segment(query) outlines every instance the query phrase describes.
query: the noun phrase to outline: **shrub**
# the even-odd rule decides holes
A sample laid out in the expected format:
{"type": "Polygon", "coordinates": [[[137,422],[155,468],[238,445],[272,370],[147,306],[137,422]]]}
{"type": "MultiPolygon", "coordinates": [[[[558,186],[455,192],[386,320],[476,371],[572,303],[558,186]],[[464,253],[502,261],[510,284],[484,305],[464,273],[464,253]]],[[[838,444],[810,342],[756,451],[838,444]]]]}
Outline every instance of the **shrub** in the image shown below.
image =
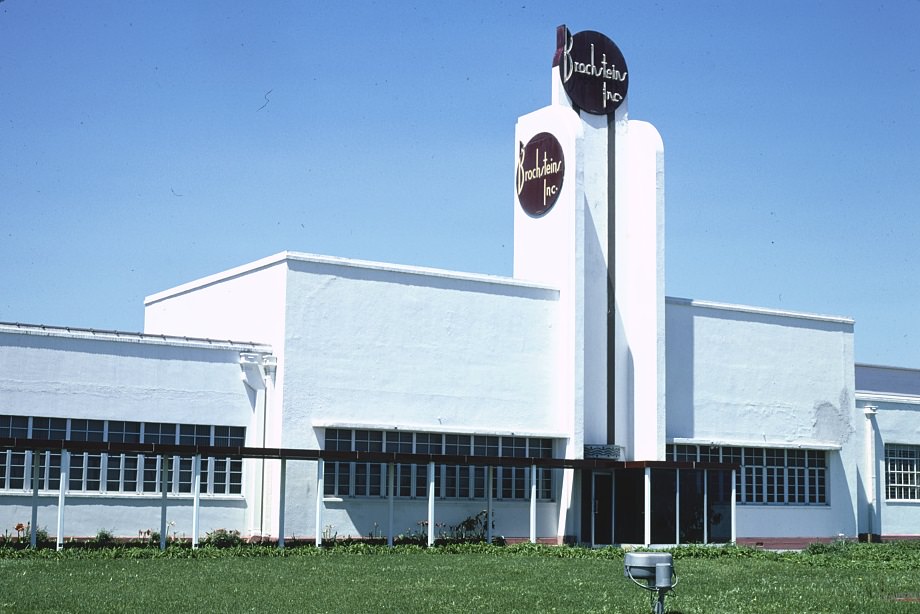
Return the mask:
{"type": "Polygon", "coordinates": [[[36,528],[36,534],[37,542],[41,544],[42,543],[49,543],[52,541],[47,530],[44,528],[36,528]]]}
{"type": "Polygon", "coordinates": [[[202,541],[202,545],[212,546],[218,548],[227,548],[240,546],[243,541],[238,530],[229,530],[220,528],[206,534],[206,538],[202,541]]]}
{"type": "Polygon", "coordinates": [[[101,547],[109,547],[115,545],[115,538],[112,530],[102,528],[98,530],[96,535],[93,539],[91,543],[96,546],[101,547]]]}

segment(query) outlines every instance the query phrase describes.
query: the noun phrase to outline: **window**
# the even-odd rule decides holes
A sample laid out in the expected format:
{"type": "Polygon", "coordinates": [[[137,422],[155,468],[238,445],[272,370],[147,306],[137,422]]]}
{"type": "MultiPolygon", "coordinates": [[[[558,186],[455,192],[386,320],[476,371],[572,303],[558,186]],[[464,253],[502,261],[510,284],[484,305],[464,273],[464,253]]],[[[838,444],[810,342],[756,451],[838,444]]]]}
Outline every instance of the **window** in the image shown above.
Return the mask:
{"type": "MultiPolygon", "coordinates": [[[[470,489],[471,467],[464,465],[446,465],[442,467],[445,474],[443,497],[457,499],[467,499],[470,495],[470,489]]],[[[468,435],[446,434],[445,437],[444,453],[452,455],[468,455],[472,452],[471,447],[472,437],[468,435]]]]}
{"type": "MultiPolygon", "coordinates": [[[[48,451],[39,451],[39,489],[59,489],[61,464],[61,454],[48,451]]],[[[34,417],[33,421],[31,438],[35,439],[54,440],[58,441],[67,439],[66,433],[67,429],[67,419],[61,418],[34,417]]]]}
{"type": "MultiPolygon", "coordinates": [[[[382,480],[383,472],[382,465],[378,463],[354,463],[355,485],[355,496],[379,496],[383,493],[382,480]]],[[[354,450],[358,451],[383,452],[383,433],[379,431],[357,430],[355,434],[354,450]]]]}
{"type": "MultiPolygon", "coordinates": [[[[491,456],[511,456],[521,458],[552,458],[553,440],[549,438],[508,437],[416,432],[359,430],[328,428],[325,435],[325,450],[380,451],[403,453],[491,456]]],[[[386,497],[386,476],[387,468],[386,464],[326,461],[324,471],[324,492],[326,496],[386,497]]],[[[454,499],[486,499],[486,467],[449,464],[438,464],[435,468],[435,493],[439,498],[454,499]]],[[[530,467],[493,467],[493,497],[511,500],[527,500],[530,495],[530,467]]],[[[423,498],[428,496],[428,464],[402,464],[394,465],[395,496],[423,498]]],[[[553,500],[554,472],[549,469],[537,469],[537,495],[539,500],[553,500]]]]}
{"type": "Polygon", "coordinates": [[[890,500],[920,500],[920,446],[916,446],[893,444],[885,444],[886,475],[886,497],[890,500]]]}
{"type": "MultiPolygon", "coordinates": [[[[206,446],[211,445],[211,433],[212,427],[208,425],[199,425],[181,424],[179,428],[179,445],[193,445],[206,446]]],[[[192,493],[194,459],[190,457],[180,457],[179,462],[179,493],[192,493]]],[[[199,492],[208,493],[208,458],[201,458],[200,473],[201,478],[199,492]]]]}
{"type": "MultiPolygon", "coordinates": [[[[175,469],[175,463],[173,457],[154,455],[143,456],[143,492],[154,493],[160,492],[160,484],[162,477],[163,463],[167,463],[167,491],[171,491],[175,469]]],[[[176,424],[143,423],[142,439],[143,443],[151,443],[176,444],[176,424]]]]}
{"type": "Polygon", "coordinates": [[[826,453],[822,451],[806,450],[806,488],[809,494],[806,503],[810,502],[827,503],[826,480],[826,453]]]}
{"type": "MultiPolygon", "coordinates": [[[[352,463],[342,462],[325,462],[324,467],[324,495],[336,497],[347,496],[351,490],[351,483],[350,479],[352,463]]],[[[352,431],[343,429],[326,429],[325,449],[335,451],[352,451],[352,431]]]]}
{"type": "MultiPolygon", "coordinates": [[[[522,467],[500,467],[501,497],[505,499],[525,499],[525,488],[530,486],[526,477],[525,472],[529,473],[529,469],[522,467]]],[[[501,456],[505,456],[522,458],[527,456],[526,446],[527,442],[526,438],[520,437],[501,437],[501,456]]]]}
{"type": "MultiPolygon", "coordinates": [[[[495,457],[499,456],[499,442],[500,438],[496,436],[486,436],[476,435],[474,438],[474,450],[473,454],[477,456],[490,456],[495,457]]],[[[478,499],[486,499],[487,471],[487,467],[474,467],[474,497],[478,499]]],[[[496,477],[496,468],[488,468],[492,473],[492,498],[498,498],[499,486],[496,477]]]]}
{"type": "MultiPolygon", "coordinates": [[[[721,462],[726,463],[731,463],[741,465],[743,456],[743,449],[738,447],[721,447],[721,462]]],[[[735,483],[736,501],[741,502],[741,494],[743,491],[743,473],[740,471],[735,471],[735,483]]]]}
{"type": "MultiPolygon", "coordinates": [[[[388,452],[409,453],[413,453],[414,435],[410,432],[385,432],[385,450],[388,452]]],[[[416,465],[404,464],[399,464],[394,467],[396,474],[394,477],[395,491],[395,496],[406,497],[410,496],[413,482],[412,474],[416,465]]]]}
{"type": "Polygon", "coordinates": [[[34,439],[53,440],[66,440],[67,420],[63,418],[55,418],[33,417],[32,433],[31,437],[34,439]]]}
{"type": "MultiPolygon", "coordinates": [[[[137,492],[138,486],[139,454],[124,454],[108,455],[107,464],[106,491],[111,492],[137,492]]],[[[108,441],[116,443],[139,443],[141,431],[139,422],[117,421],[110,421],[108,425],[108,441]]]]}
{"type": "MultiPolygon", "coordinates": [[[[442,435],[429,433],[415,433],[416,447],[415,452],[421,454],[442,454],[442,435]]],[[[416,465],[415,496],[418,498],[424,498],[428,496],[428,465],[416,465]]],[[[436,466],[435,471],[435,485],[434,485],[436,496],[440,491],[440,472],[436,466]]]]}
{"type": "Polygon", "coordinates": [[[715,446],[699,446],[699,461],[704,462],[720,462],[721,447],[715,446]]]}
{"type": "MultiPolygon", "coordinates": [[[[242,459],[224,458],[209,458],[209,465],[214,467],[210,477],[211,493],[216,494],[240,494],[242,490],[242,459]]],[[[229,426],[214,426],[214,446],[239,447],[245,445],[245,428],[229,426]]]]}
{"type": "MultiPolygon", "coordinates": [[[[124,443],[153,443],[211,445],[233,447],[245,445],[245,427],[116,421],[0,415],[0,437],[31,438],[37,440],[59,440],[124,443]]],[[[174,493],[191,493],[193,461],[190,457],[162,457],[131,453],[112,454],[85,452],[71,454],[68,487],[70,492],[123,493],[159,493],[162,462],[169,462],[168,489],[174,493]]],[[[242,459],[208,457],[201,460],[201,494],[240,494],[242,490],[242,459]]],[[[31,490],[32,452],[15,452],[0,450],[0,490],[31,490]]],[[[40,490],[57,490],[60,486],[61,454],[48,451],[38,451],[40,490]]]]}
{"type": "Polygon", "coordinates": [[[808,451],[802,450],[789,450],[787,454],[788,456],[788,474],[787,495],[789,503],[804,503],[807,501],[806,492],[806,483],[807,485],[806,473],[808,465],[806,457],[808,451]]]}
{"type": "MultiPolygon", "coordinates": [[[[553,473],[551,469],[537,468],[537,499],[548,500],[552,498],[552,477],[553,473]]],[[[532,458],[552,458],[552,440],[548,438],[539,438],[541,439],[530,438],[528,448],[528,456],[532,458]]]]}
{"type": "MultiPolygon", "coordinates": [[[[70,458],[69,481],[69,491],[101,491],[102,463],[102,453],[73,453],[70,458]]],[[[70,440],[77,441],[83,441],[100,442],[104,441],[104,421],[100,420],[72,419],[70,429],[70,440]]]]}
{"type": "Polygon", "coordinates": [[[26,452],[9,452],[7,483],[7,488],[22,490],[26,487],[25,477],[26,457],[26,452]]]}
{"type": "Polygon", "coordinates": [[[826,452],[822,450],[741,447],[677,444],[668,444],[667,449],[667,459],[677,461],[692,461],[734,463],[741,467],[736,473],[736,501],[741,504],[803,504],[810,505],[827,503],[827,469],[826,452]]]}

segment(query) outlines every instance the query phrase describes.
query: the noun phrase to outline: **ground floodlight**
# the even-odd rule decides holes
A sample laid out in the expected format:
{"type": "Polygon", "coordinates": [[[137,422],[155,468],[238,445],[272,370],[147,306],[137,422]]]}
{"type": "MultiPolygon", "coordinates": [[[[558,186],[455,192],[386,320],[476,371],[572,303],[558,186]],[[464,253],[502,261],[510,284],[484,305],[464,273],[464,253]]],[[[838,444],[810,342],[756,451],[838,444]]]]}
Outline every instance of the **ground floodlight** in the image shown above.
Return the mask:
{"type": "Polygon", "coordinates": [[[666,593],[677,585],[678,580],[674,572],[672,555],[668,553],[636,552],[625,553],[624,564],[624,575],[629,578],[638,586],[652,593],[654,614],[665,614],[664,602],[666,593]],[[645,580],[647,584],[642,584],[638,580],[645,580]]]}

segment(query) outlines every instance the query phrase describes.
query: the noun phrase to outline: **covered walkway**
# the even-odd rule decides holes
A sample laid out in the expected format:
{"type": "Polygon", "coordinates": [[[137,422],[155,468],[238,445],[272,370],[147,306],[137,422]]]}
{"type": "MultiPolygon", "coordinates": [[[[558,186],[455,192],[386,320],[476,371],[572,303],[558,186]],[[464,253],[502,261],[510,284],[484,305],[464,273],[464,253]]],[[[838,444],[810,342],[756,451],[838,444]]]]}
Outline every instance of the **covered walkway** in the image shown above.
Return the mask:
{"type": "MultiPolygon", "coordinates": [[[[278,548],[285,546],[286,469],[289,461],[311,461],[316,463],[317,484],[315,501],[316,527],[323,527],[324,462],[358,462],[386,464],[388,509],[387,544],[394,545],[393,517],[397,499],[393,482],[397,463],[427,466],[428,527],[435,527],[435,467],[440,464],[487,468],[487,518],[492,518],[492,482],[494,467],[530,467],[529,520],[529,541],[537,542],[537,469],[575,470],[581,474],[582,541],[592,545],[620,543],[655,544],[735,542],[736,466],[722,463],[507,457],[279,448],[99,442],[0,438],[0,451],[26,452],[26,467],[31,467],[32,527],[38,526],[40,452],[48,451],[61,454],[56,535],[58,549],[63,548],[69,464],[71,453],[120,454],[128,453],[160,458],[161,483],[160,548],[166,548],[169,470],[181,458],[192,458],[192,547],[198,547],[201,469],[203,459],[213,458],[278,460],[281,474],[278,508],[278,548]]],[[[323,545],[322,530],[316,530],[315,546],[323,545]]],[[[434,545],[435,531],[427,531],[428,546],[434,545]]],[[[31,531],[31,547],[36,547],[36,530],[31,531]]],[[[487,539],[492,542],[492,529],[489,521],[487,539]]]]}

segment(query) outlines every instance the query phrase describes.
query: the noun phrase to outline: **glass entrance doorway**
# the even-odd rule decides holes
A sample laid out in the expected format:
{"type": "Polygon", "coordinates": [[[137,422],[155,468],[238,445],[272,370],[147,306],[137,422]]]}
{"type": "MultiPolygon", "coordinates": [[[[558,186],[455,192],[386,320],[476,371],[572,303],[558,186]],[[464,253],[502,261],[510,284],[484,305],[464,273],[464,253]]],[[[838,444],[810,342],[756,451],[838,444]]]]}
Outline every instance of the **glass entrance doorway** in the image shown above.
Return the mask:
{"type": "Polygon", "coordinates": [[[655,468],[618,468],[607,471],[585,470],[581,475],[581,542],[593,546],[620,544],[656,544],[723,543],[732,540],[733,491],[731,470],[676,467],[661,463],[655,468]]]}
{"type": "Polygon", "coordinates": [[[613,543],[613,475],[608,473],[593,473],[593,508],[592,519],[593,525],[592,529],[593,539],[592,545],[609,545],[613,543]]]}

